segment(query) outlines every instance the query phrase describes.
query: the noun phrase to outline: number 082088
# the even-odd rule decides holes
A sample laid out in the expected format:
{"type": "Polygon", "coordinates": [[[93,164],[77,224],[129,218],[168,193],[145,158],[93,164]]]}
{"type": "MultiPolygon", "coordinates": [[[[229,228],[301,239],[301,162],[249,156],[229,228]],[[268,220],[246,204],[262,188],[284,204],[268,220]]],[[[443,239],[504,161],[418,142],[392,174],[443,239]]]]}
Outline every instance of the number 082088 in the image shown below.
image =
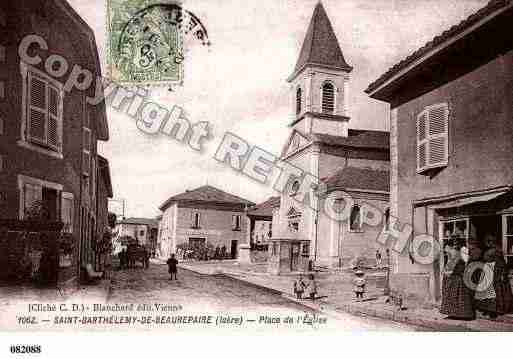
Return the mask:
{"type": "Polygon", "coordinates": [[[37,354],[41,353],[41,346],[39,345],[11,345],[10,348],[10,352],[13,354],[37,354]]]}

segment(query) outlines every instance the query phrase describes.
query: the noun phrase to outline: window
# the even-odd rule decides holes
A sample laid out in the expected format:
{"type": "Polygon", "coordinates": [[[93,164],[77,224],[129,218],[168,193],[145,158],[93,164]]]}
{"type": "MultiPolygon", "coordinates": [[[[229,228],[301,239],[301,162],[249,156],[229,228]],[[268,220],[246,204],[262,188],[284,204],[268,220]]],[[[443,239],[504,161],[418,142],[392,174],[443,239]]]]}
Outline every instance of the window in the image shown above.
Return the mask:
{"type": "Polygon", "coordinates": [[[334,113],[335,105],[335,88],[332,83],[327,82],[323,84],[322,89],[322,113],[332,114],[334,113]]]}
{"type": "Polygon", "coordinates": [[[384,229],[385,231],[389,231],[390,227],[390,210],[391,209],[387,208],[384,213],[384,229]]]}
{"type": "Polygon", "coordinates": [[[448,132],[449,112],[448,103],[432,105],[428,107],[417,116],[417,121],[416,125],[417,131],[417,172],[421,173],[429,169],[447,166],[448,162],[448,132]]]}
{"type": "Polygon", "coordinates": [[[350,217],[350,231],[353,232],[361,232],[362,230],[361,215],[361,211],[359,206],[358,205],[354,205],[351,210],[350,217]]]}
{"type": "Polygon", "coordinates": [[[62,127],[63,95],[62,86],[57,82],[38,70],[22,63],[22,73],[24,80],[23,104],[24,110],[24,130],[23,139],[31,143],[50,151],[62,153],[62,127]]]}
{"type": "Polygon", "coordinates": [[[441,233],[442,247],[444,260],[443,264],[445,268],[445,266],[448,262],[449,256],[446,249],[446,246],[452,244],[456,244],[456,242],[460,241],[464,242],[467,246],[469,232],[470,222],[471,221],[467,218],[463,219],[451,220],[441,222],[441,233]]]}
{"type": "Polygon", "coordinates": [[[62,193],[61,206],[61,219],[64,224],[63,231],[66,233],[73,233],[74,206],[74,198],[72,193],[62,193]]]}
{"type": "Polygon", "coordinates": [[[232,230],[235,231],[240,231],[241,229],[241,215],[233,215],[232,218],[232,230]]]}
{"type": "Polygon", "coordinates": [[[139,234],[140,236],[144,236],[145,235],[145,231],[144,230],[140,230],[139,234]]]}
{"type": "Polygon", "coordinates": [[[503,236],[502,241],[503,252],[506,260],[509,265],[513,264],[513,214],[512,214],[502,216],[502,232],[503,236]]]}
{"type": "Polygon", "coordinates": [[[84,127],[83,130],[83,151],[82,153],[83,157],[83,161],[82,165],[83,169],[83,175],[88,177],[91,173],[91,167],[92,163],[91,158],[91,130],[88,128],[84,127]]]}
{"type": "Polygon", "coordinates": [[[24,219],[41,220],[58,221],[62,219],[61,205],[62,207],[61,199],[62,185],[45,181],[30,177],[19,175],[18,178],[18,186],[20,193],[19,218],[24,219]]]}
{"type": "Polygon", "coordinates": [[[201,226],[201,217],[200,213],[196,212],[192,214],[192,228],[195,229],[199,229],[201,226]]]}
{"type": "Polygon", "coordinates": [[[298,115],[301,113],[302,109],[302,92],[301,88],[298,88],[296,94],[296,114],[298,115]]]}
{"type": "Polygon", "coordinates": [[[308,242],[304,242],[306,243],[303,243],[302,250],[302,256],[308,257],[310,254],[310,244],[308,242]]]}

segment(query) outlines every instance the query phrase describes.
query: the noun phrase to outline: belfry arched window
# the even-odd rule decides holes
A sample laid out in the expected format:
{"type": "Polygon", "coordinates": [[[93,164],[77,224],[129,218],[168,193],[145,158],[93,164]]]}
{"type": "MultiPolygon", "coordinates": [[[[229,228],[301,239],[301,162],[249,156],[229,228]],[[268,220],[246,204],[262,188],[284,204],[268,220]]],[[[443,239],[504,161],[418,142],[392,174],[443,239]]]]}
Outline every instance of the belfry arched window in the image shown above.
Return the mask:
{"type": "Polygon", "coordinates": [[[298,116],[301,112],[302,108],[302,92],[301,88],[298,88],[296,92],[296,113],[298,116]]]}
{"type": "Polygon", "coordinates": [[[333,84],[329,82],[327,82],[322,85],[322,113],[333,114],[335,106],[335,88],[333,84]]]}

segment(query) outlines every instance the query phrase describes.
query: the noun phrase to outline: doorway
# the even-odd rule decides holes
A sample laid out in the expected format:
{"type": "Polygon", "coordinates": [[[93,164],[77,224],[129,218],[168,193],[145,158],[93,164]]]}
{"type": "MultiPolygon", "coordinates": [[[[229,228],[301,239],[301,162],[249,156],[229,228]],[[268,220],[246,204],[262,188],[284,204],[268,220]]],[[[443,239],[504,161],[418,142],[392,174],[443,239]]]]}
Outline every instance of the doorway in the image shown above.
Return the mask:
{"type": "Polygon", "coordinates": [[[231,243],[231,258],[233,259],[237,259],[238,253],[238,240],[232,240],[231,243]]]}
{"type": "Polygon", "coordinates": [[[290,268],[292,272],[298,271],[299,264],[300,248],[300,243],[296,243],[291,243],[291,263],[290,268]]]}

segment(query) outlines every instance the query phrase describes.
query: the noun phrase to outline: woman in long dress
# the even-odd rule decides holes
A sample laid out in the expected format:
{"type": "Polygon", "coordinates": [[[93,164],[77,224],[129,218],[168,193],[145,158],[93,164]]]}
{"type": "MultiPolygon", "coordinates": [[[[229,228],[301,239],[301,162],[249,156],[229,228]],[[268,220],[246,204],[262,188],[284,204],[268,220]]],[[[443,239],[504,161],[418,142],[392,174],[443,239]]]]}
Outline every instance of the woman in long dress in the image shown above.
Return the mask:
{"type": "Polygon", "coordinates": [[[494,287],[496,294],[496,306],[497,314],[501,315],[506,314],[513,313],[513,296],[507,266],[502,253],[503,252],[497,251],[496,256],[494,272],[494,287]]]}
{"type": "Polygon", "coordinates": [[[447,249],[449,257],[447,262],[442,285],[442,302],[440,312],[446,315],[451,319],[470,320],[475,319],[475,311],[473,306],[474,296],[473,290],[465,285],[464,278],[466,263],[463,259],[460,253],[462,248],[466,248],[462,243],[454,245],[449,245],[447,249]]]}

